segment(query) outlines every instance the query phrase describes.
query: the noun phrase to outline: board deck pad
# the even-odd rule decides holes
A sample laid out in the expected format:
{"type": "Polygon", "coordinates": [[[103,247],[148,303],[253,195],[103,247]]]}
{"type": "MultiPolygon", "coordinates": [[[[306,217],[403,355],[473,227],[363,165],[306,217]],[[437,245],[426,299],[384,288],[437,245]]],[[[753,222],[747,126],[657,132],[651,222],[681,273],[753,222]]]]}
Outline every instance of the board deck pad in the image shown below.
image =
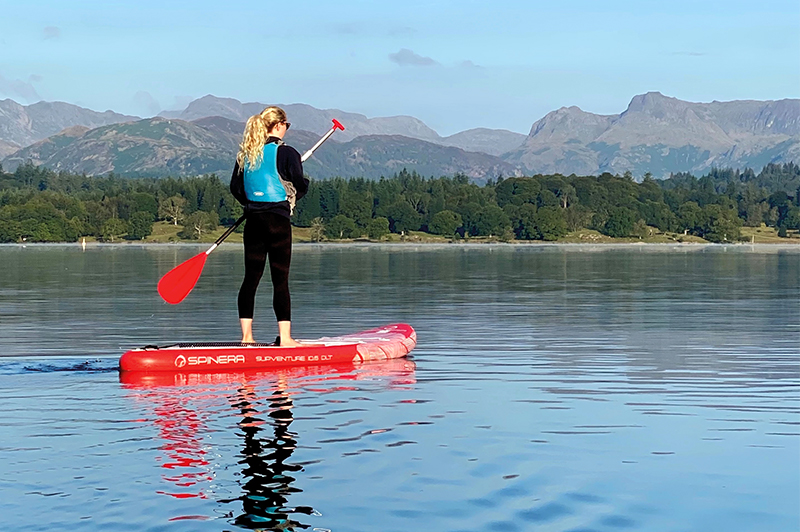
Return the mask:
{"type": "Polygon", "coordinates": [[[298,340],[303,345],[296,347],[284,347],[271,344],[250,344],[219,342],[179,343],[163,346],[148,346],[128,351],[121,356],[119,364],[120,371],[215,371],[233,369],[251,369],[360,362],[400,358],[405,356],[416,346],[416,333],[409,324],[393,324],[352,334],[334,337],[325,337],[313,340],[298,340]]]}

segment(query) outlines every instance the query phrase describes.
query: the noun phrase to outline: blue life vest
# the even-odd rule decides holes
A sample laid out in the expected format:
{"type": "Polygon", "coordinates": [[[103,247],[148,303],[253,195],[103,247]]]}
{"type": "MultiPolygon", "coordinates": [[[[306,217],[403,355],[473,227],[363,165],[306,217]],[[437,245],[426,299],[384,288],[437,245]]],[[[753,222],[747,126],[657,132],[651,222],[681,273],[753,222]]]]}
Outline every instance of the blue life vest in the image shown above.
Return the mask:
{"type": "Polygon", "coordinates": [[[252,202],[279,202],[287,200],[287,194],[280,177],[277,167],[277,157],[278,143],[272,142],[264,145],[262,162],[258,168],[252,170],[249,163],[245,163],[244,176],[244,186],[247,199],[252,202]]]}

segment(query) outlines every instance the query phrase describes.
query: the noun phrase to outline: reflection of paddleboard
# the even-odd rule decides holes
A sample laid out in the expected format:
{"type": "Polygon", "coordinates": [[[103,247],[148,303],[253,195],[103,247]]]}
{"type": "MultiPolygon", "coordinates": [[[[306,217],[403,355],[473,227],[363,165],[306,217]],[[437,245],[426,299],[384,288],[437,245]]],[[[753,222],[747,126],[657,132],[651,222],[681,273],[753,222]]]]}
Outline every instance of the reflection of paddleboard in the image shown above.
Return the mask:
{"type": "Polygon", "coordinates": [[[120,371],[153,371],[188,372],[271,368],[291,366],[306,366],[326,364],[336,364],[402,358],[416,346],[416,333],[409,324],[394,324],[349,335],[301,341],[303,345],[296,347],[283,347],[267,344],[217,343],[183,343],[158,347],[152,346],[131,350],[123,354],[120,360],[120,371]]]}

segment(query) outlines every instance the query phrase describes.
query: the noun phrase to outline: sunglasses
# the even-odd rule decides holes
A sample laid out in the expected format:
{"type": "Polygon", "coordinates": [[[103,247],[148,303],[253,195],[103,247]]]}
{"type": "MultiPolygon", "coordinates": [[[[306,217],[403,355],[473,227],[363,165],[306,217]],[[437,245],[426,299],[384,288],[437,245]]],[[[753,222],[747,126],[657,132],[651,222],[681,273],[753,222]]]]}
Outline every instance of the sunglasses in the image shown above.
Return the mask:
{"type": "Polygon", "coordinates": [[[286,121],[281,122],[285,125],[287,130],[291,127],[291,123],[286,121]]]}

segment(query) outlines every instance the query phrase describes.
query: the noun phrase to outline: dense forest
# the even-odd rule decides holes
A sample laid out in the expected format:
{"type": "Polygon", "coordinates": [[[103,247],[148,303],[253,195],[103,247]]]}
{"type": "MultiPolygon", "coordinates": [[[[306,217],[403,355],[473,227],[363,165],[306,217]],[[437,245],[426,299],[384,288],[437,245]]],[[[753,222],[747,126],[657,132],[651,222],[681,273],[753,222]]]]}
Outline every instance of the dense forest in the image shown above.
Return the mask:
{"type": "MultiPolygon", "coordinates": [[[[654,231],[691,234],[713,242],[737,242],[741,226],[771,226],[782,236],[800,228],[800,167],[793,163],[766,166],[760,172],[719,169],[699,178],[684,172],[659,181],[646,174],[639,183],[630,175],[571,176],[549,175],[491,180],[481,187],[464,176],[426,178],[405,170],[391,177],[368,181],[364,178],[312,180],[308,195],[299,202],[292,222],[297,226],[310,227],[317,238],[339,239],[366,236],[377,240],[389,232],[423,231],[456,239],[490,235],[503,240],[557,240],[571,231],[587,227],[613,237],[646,237],[654,231]]],[[[155,221],[166,221],[182,228],[180,237],[193,240],[221,225],[229,225],[242,214],[242,209],[229,192],[228,184],[215,175],[184,178],[124,178],[112,175],[97,177],[56,172],[27,163],[11,173],[0,172],[0,242],[65,242],[91,236],[103,241],[140,240],[150,235],[155,221]]]]}

